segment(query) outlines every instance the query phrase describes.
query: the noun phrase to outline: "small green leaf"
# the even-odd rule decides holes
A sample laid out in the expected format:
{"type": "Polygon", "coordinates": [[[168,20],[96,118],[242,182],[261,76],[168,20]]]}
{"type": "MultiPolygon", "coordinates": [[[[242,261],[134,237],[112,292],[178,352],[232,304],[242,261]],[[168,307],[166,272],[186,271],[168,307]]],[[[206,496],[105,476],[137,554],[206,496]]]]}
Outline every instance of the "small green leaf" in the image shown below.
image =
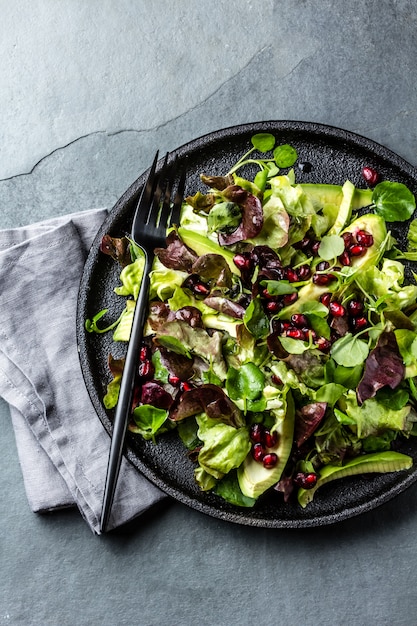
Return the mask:
{"type": "Polygon", "coordinates": [[[323,237],[321,241],[318,249],[318,253],[321,258],[325,260],[329,261],[336,258],[342,254],[344,250],[344,242],[341,236],[335,235],[329,235],[323,237]]]}
{"type": "Polygon", "coordinates": [[[291,354],[302,354],[309,349],[309,345],[305,342],[300,340],[289,337],[280,337],[279,340],[286,351],[291,354]]]}
{"type": "Polygon", "coordinates": [[[337,363],[345,367],[352,367],[364,363],[369,353],[369,348],[367,343],[350,333],[348,333],[333,343],[331,350],[331,355],[336,362],[337,363]]]}
{"type": "Polygon", "coordinates": [[[244,324],[248,331],[257,339],[265,337],[269,334],[269,320],[264,312],[260,298],[256,297],[250,303],[245,312],[243,319],[244,324]]]}
{"type": "Polygon", "coordinates": [[[274,158],[276,163],[279,168],[283,168],[290,167],[295,163],[298,157],[297,151],[291,145],[287,144],[283,144],[276,147],[274,151],[274,158]]]}
{"type": "Polygon", "coordinates": [[[401,183],[388,181],[383,181],[374,188],[372,196],[372,201],[375,206],[375,212],[389,222],[402,221],[408,220],[412,215],[416,207],[416,201],[414,195],[407,186],[401,183]]]}
{"type": "Polygon", "coordinates": [[[261,396],[265,385],[265,377],[262,371],[252,362],[247,362],[238,369],[230,367],[227,374],[226,383],[226,389],[229,396],[232,400],[238,400],[243,399],[256,400],[261,396]]]}
{"type": "Polygon", "coordinates": [[[295,286],[291,284],[288,280],[262,280],[260,284],[267,289],[268,293],[272,296],[286,295],[289,294],[296,293],[297,290],[295,286]]]}
{"type": "Polygon", "coordinates": [[[268,133],[259,133],[252,136],[251,141],[252,145],[258,150],[263,153],[265,153],[273,149],[275,144],[275,138],[272,134],[268,133]]]}

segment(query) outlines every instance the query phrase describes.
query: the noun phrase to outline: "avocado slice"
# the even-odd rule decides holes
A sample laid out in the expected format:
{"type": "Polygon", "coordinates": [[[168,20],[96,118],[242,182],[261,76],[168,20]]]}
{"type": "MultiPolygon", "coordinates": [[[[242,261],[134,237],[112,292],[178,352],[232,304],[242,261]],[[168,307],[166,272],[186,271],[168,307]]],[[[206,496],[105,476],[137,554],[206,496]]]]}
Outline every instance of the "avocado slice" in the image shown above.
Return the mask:
{"type": "Polygon", "coordinates": [[[254,460],[250,452],[244,462],[239,468],[237,473],[239,485],[242,492],[246,497],[257,498],[272,486],[276,484],[280,479],[291,452],[293,440],[295,415],[295,411],[294,402],[290,391],[286,395],[287,403],[287,409],[285,418],[277,430],[279,437],[277,445],[268,450],[277,454],[278,458],[278,463],[273,469],[267,469],[260,463],[254,460]]]}
{"type": "MultiPolygon", "coordinates": [[[[339,185],[329,184],[303,183],[300,184],[303,191],[308,197],[312,203],[316,212],[327,205],[331,205],[340,208],[345,197],[347,198],[347,202],[351,201],[350,207],[352,212],[372,204],[372,189],[359,189],[355,187],[348,180],[343,187],[339,185]]],[[[345,211],[345,206],[342,210],[345,211]]]]}
{"type": "Polygon", "coordinates": [[[351,266],[358,270],[360,268],[365,269],[378,262],[381,252],[381,246],[387,236],[387,232],[385,220],[381,216],[374,214],[366,214],[357,218],[346,227],[340,234],[342,235],[348,231],[354,235],[360,230],[364,230],[373,235],[373,244],[368,248],[363,256],[351,258],[351,266]]]}
{"type": "Polygon", "coordinates": [[[233,260],[234,258],[234,253],[222,247],[210,239],[199,233],[190,230],[183,227],[178,227],[178,234],[185,245],[195,252],[200,256],[207,254],[217,254],[223,256],[232,271],[235,275],[240,276],[240,271],[235,264],[233,260]]]}

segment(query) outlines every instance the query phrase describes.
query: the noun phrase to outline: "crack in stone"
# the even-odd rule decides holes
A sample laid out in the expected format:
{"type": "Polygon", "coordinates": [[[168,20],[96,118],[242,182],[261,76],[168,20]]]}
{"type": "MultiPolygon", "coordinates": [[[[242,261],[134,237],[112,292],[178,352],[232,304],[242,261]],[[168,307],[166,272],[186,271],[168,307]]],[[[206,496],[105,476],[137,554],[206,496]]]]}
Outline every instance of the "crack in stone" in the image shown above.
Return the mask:
{"type": "MultiPolygon", "coordinates": [[[[29,171],[24,172],[0,179],[0,182],[7,182],[22,177],[32,175],[39,165],[56,153],[62,151],[80,141],[96,135],[106,135],[110,137],[125,133],[134,133],[143,134],[157,131],[161,129],[194,111],[200,108],[222,90],[228,84],[233,81],[252,64],[257,57],[262,54],[272,46],[266,45],[256,51],[250,58],[245,65],[240,68],[237,72],[224,81],[213,91],[205,98],[186,111],[155,126],[147,129],[142,129],[128,128],[111,131],[101,130],[96,130],[77,137],[66,144],[55,148],[46,154],[37,161],[29,171]]],[[[297,68],[304,59],[301,59],[290,71],[286,76],[297,68]]]]}

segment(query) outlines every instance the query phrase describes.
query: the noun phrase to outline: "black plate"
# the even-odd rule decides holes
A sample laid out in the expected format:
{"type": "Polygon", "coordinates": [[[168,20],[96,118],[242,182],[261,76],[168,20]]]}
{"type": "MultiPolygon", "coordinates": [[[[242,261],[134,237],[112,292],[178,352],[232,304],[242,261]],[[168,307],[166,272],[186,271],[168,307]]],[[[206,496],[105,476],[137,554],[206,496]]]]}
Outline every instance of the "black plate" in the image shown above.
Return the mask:
{"type": "MultiPolygon", "coordinates": [[[[129,433],[127,441],[127,457],[134,466],[163,491],[177,500],[199,511],[227,521],[260,527],[281,528],[295,528],[317,526],[333,523],[375,508],[403,491],[417,480],[417,466],[406,472],[350,478],[336,481],[321,488],[312,502],[304,509],[297,505],[284,504],[279,494],[270,493],[261,498],[253,509],[232,506],[213,494],[201,492],[194,481],[192,464],[188,459],[184,448],[175,434],[161,437],[156,445],[129,433]]],[[[289,143],[297,149],[299,156],[298,162],[311,163],[310,173],[295,167],[297,182],[343,184],[347,178],[358,187],[365,187],[361,174],[362,166],[373,166],[383,178],[402,182],[417,194],[417,170],[388,149],[365,138],[343,130],[319,124],[287,121],[270,121],[232,127],[208,134],[175,150],[180,162],[186,162],[187,174],[186,193],[193,194],[198,189],[205,191],[199,177],[200,172],[222,176],[251,147],[250,140],[254,133],[269,132],[275,135],[278,144],[289,143]]],[[[118,357],[124,353],[124,346],[112,343],[111,333],[103,335],[88,334],[84,330],[84,321],[103,308],[109,308],[109,319],[115,319],[124,306],[122,299],[113,293],[113,289],[119,282],[119,268],[112,260],[99,253],[99,244],[105,232],[117,237],[129,233],[136,201],[145,180],[145,172],[131,186],[116,204],[98,232],[87,260],[80,286],[77,316],[77,338],[85,383],[98,416],[107,432],[112,433],[111,413],[107,413],[103,407],[102,400],[109,377],[107,362],[109,352],[118,357]]],[[[401,444],[401,451],[417,459],[417,446],[411,441],[401,444]]],[[[401,239],[405,236],[400,227],[394,234],[401,239]]]]}

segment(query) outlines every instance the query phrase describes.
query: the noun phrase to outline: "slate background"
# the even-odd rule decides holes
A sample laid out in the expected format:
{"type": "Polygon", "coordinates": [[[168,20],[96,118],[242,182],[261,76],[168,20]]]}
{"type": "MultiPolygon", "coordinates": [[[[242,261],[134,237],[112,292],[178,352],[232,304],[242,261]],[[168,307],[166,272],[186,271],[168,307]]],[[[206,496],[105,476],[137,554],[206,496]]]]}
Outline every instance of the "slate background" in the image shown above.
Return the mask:
{"type": "MultiPolygon", "coordinates": [[[[0,0],[0,229],[18,226],[48,217],[99,206],[110,207],[149,163],[157,146],[162,153],[210,131],[240,123],[271,119],[314,121],[341,127],[382,143],[416,166],[417,118],[417,8],[413,0],[311,0],[215,1],[208,3],[189,0],[174,3],[164,0],[120,1],[42,0],[13,3],[0,0]]],[[[24,625],[123,625],[158,626],[164,624],[213,626],[273,623],[293,625],[407,625],[415,623],[417,570],[417,486],[369,514],[330,527],[300,531],[270,531],[237,526],[209,518],[174,502],[164,503],[160,510],[110,535],[95,538],[75,510],[40,516],[31,513],[27,504],[7,405],[0,401],[1,450],[0,623],[24,625]]]]}

